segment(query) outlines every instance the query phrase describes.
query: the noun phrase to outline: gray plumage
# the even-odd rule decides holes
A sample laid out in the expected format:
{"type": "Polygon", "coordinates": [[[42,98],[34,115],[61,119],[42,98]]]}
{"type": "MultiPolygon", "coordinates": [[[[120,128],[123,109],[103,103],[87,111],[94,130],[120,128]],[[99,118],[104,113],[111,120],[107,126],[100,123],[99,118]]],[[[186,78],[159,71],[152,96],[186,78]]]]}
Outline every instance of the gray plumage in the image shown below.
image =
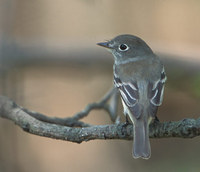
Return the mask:
{"type": "Polygon", "coordinates": [[[151,154],[151,150],[149,140],[149,125],[151,121],[155,118],[158,106],[162,104],[164,88],[164,84],[166,80],[166,76],[165,74],[164,67],[160,60],[153,52],[147,44],[141,39],[135,36],[131,35],[121,35],[116,37],[110,41],[98,44],[110,49],[114,57],[115,61],[113,68],[114,76],[114,85],[119,89],[121,96],[122,102],[124,109],[124,114],[129,116],[129,117],[133,123],[134,129],[134,135],[133,158],[140,158],[148,159],[151,154]]]}

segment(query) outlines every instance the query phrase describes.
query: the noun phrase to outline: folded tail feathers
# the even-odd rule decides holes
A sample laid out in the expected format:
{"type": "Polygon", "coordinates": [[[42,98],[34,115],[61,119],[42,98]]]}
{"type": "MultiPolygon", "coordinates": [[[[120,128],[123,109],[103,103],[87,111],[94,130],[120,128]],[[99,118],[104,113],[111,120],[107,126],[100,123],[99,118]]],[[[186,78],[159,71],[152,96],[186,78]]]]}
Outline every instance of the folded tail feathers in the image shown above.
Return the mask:
{"type": "Polygon", "coordinates": [[[133,152],[133,156],[134,158],[138,158],[149,159],[151,155],[151,150],[149,138],[149,129],[148,125],[150,124],[144,120],[139,119],[135,121],[133,127],[134,125],[134,139],[133,152]]]}

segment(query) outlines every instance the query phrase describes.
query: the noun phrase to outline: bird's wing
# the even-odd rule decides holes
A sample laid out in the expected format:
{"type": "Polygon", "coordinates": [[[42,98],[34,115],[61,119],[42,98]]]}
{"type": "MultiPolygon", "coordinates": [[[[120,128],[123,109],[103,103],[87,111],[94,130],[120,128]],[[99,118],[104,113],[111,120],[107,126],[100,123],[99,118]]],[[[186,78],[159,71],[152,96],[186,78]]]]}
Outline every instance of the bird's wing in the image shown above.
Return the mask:
{"type": "Polygon", "coordinates": [[[150,103],[149,112],[151,115],[151,116],[155,117],[157,111],[157,107],[161,105],[163,100],[164,90],[164,85],[167,79],[164,68],[164,66],[161,72],[160,78],[156,81],[149,83],[148,88],[148,96],[150,100],[150,103]]]}
{"type": "Polygon", "coordinates": [[[149,83],[148,88],[148,94],[150,101],[150,103],[154,105],[155,106],[160,106],[162,104],[164,89],[164,85],[166,81],[167,78],[165,73],[164,66],[163,69],[161,73],[160,78],[156,81],[152,83],[149,83]]]}
{"type": "Polygon", "coordinates": [[[139,118],[141,109],[140,108],[138,105],[139,97],[139,92],[137,82],[132,82],[134,81],[128,82],[122,82],[118,75],[114,75],[114,85],[119,89],[121,96],[122,99],[125,104],[131,112],[136,118],[139,118]]]}
{"type": "MultiPolygon", "coordinates": [[[[118,75],[114,75],[114,84],[119,90],[122,98],[124,102],[134,116],[138,119],[140,116],[143,110],[140,104],[138,103],[140,98],[138,85],[136,81],[134,83],[133,79],[131,82],[122,82],[118,75]]],[[[166,79],[164,68],[163,69],[161,73],[160,78],[156,81],[148,84],[148,88],[147,92],[150,103],[149,111],[152,116],[155,116],[157,109],[157,107],[161,105],[162,103],[163,98],[164,86],[166,79]]]]}

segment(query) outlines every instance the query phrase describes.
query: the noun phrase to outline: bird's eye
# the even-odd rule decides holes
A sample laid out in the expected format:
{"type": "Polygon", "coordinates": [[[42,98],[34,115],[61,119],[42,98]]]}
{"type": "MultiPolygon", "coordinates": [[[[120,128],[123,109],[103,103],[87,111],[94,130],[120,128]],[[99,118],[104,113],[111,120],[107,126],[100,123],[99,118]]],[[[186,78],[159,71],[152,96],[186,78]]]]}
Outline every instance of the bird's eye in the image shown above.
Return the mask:
{"type": "Polygon", "coordinates": [[[126,51],[130,48],[125,44],[121,44],[120,46],[119,44],[119,50],[122,51],[126,51]]]}

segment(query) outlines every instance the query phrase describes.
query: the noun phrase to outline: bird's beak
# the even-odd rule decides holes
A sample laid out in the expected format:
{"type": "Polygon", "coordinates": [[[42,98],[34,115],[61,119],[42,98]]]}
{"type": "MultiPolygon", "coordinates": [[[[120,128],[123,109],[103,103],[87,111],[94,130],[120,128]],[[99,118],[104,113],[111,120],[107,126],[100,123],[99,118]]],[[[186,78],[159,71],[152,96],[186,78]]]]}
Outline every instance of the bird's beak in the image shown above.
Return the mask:
{"type": "Polygon", "coordinates": [[[110,41],[106,42],[101,42],[96,44],[98,45],[106,48],[113,49],[113,47],[111,43],[110,42],[110,41]]]}

